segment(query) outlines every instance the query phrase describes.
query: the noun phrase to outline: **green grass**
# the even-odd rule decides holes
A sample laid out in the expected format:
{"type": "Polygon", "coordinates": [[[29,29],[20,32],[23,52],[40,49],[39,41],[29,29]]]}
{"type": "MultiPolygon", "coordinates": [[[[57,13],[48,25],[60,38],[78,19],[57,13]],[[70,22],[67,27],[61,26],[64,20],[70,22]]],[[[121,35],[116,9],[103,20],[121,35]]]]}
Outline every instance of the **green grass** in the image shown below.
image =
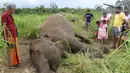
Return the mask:
{"type": "Polygon", "coordinates": [[[0,56],[1,58],[4,54],[5,50],[4,49],[6,46],[5,42],[2,36],[2,33],[3,27],[0,27],[0,56]]]}
{"type": "Polygon", "coordinates": [[[114,54],[110,56],[111,55],[105,55],[107,56],[103,59],[88,59],[90,58],[86,57],[85,56],[80,54],[74,55],[71,54],[68,59],[63,60],[62,64],[61,65],[64,69],[70,71],[69,73],[130,73],[129,66],[130,68],[130,61],[129,63],[130,57],[130,52],[126,53],[126,51],[121,51],[123,50],[119,51],[118,51],[114,54]]]}
{"type": "Polygon", "coordinates": [[[39,30],[39,25],[43,23],[48,17],[49,15],[47,15],[47,14],[42,16],[36,15],[24,15],[26,16],[20,15],[22,16],[15,15],[14,18],[16,22],[15,22],[18,28],[19,33],[19,37],[22,38],[32,38],[37,35],[38,35],[38,30],[39,32],[38,28],[39,30]]]}
{"type": "MultiPolygon", "coordinates": [[[[59,69],[65,72],[63,73],[130,73],[130,52],[129,48],[124,47],[124,49],[122,50],[111,50],[113,51],[109,54],[107,56],[106,54],[104,59],[89,59],[86,55],[86,57],[82,54],[69,54],[69,58],[65,59],[62,60],[61,69],[59,69]],[[128,49],[127,51],[125,50],[128,49]]],[[[45,14],[43,15],[16,15],[14,16],[15,22],[18,28],[19,32],[19,37],[22,38],[26,39],[29,38],[36,38],[34,37],[38,36],[39,30],[39,25],[43,23],[51,14],[45,14]]],[[[94,27],[95,27],[95,22],[100,19],[101,13],[96,11],[93,11],[95,18],[93,20],[90,32],[87,33],[84,27],[84,14],[74,14],[66,13],[66,17],[71,21],[73,19],[77,20],[76,21],[75,23],[71,22],[73,27],[74,27],[75,31],[78,32],[86,37],[88,37],[92,36],[94,27]]],[[[5,44],[3,40],[2,42],[2,37],[0,34],[0,56],[3,55],[3,48],[5,48],[5,44]]],[[[110,35],[109,33],[110,38],[112,36],[111,31],[111,26],[113,22],[113,19],[109,27],[110,28],[109,31],[110,35]]],[[[0,32],[1,34],[1,29],[0,32]]]]}

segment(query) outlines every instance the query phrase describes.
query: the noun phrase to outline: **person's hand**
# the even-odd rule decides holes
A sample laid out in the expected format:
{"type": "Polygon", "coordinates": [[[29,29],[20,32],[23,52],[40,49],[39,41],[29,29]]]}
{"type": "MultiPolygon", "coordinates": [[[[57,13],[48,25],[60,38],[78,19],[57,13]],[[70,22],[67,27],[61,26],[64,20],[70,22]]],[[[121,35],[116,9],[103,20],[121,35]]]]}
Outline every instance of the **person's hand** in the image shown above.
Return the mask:
{"type": "Polygon", "coordinates": [[[9,48],[9,49],[17,47],[16,46],[16,45],[11,43],[7,43],[7,44],[9,48]]]}

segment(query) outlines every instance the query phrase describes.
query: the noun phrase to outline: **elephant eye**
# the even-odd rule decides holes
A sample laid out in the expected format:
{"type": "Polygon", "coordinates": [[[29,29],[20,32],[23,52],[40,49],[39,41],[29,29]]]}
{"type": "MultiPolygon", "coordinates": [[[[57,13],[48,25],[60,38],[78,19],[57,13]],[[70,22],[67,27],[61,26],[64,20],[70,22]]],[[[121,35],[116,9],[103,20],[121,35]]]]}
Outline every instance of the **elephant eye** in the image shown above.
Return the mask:
{"type": "Polygon", "coordinates": [[[56,42],[55,39],[50,40],[53,42],[56,42]]]}
{"type": "Polygon", "coordinates": [[[40,53],[39,49],[38,51],[37,49],[34,53],[35,55],[39,55],[40,53]]]}
{"type": "Polygon", "coordinates": [[[49,37],[46,33],[45,37],[49,38],[49,37]]]}

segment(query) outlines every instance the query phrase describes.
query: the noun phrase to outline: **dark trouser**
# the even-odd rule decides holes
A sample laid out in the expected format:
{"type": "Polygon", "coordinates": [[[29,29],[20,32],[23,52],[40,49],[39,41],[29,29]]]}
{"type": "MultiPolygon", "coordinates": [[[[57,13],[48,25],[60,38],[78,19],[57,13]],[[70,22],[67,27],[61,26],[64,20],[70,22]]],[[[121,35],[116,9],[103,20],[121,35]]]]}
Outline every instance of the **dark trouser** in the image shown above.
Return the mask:
{"type": "Polygon", "coordinates": [[[114,37],[113,44],[114,42],[113,47],[116,48],[117,41],[120,35],[121,31],[120,32],[121,28],[115,27],[113,27],[113,35],[114,37]]]}
{"type": "Polygon", "coordinates": [[[87,32],[89,30],[90,26],[90,22],[86,22],[86,26],[87,32]]]}

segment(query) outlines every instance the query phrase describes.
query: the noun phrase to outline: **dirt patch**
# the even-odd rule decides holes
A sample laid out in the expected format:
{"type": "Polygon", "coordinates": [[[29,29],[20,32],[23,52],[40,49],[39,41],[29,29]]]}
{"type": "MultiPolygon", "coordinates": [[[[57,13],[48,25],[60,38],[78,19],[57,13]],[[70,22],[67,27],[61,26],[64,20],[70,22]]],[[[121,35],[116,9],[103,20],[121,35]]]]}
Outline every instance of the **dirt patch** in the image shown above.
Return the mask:
{"type": "MultiPolygon", "coordinates": [[[[0,73],[37,73],[35,68],[33,66],[31,60],[30,62],[29,48],[30,48],[29,43],[31,41],[23,41],[21,42],[20,40],[19,45],[19,51],[21,59],[21,64],[19,66],[15,67],[9,67],[6,65],[5,64],[1,65],[0,66],[0,73]]],[[[63,73],[65,72],[62,72],[60,69],[58,73],[63,73]]],[[[0,61],[0,63],[1,63],[1,62],[0,61]]]]}
{"type": "Polygon", "coordinates": [[[21,64],[19,66],[15,67],[7,67],[6,65],[2,65],[0,68],[0,73],[36,73],[36,71],[34,67],[33,68],[32,64],[30,60],[29,51],[29,45],[19,45],[19,49],[21,60],[21,64]]]}
{"type": "MultiPolygon", "coordinates": [[[[21,59],[21,63],[20,66],[16,67],[11,67],[13,68],[7,67],[7,65],[0,65],[0,73],[37,73],[35,68],[33,66],[30,60],[29,51],[30,46],[29,45],[30,41],[23,41],[19,43],[19,50],[21,59]]],[[[96,48],[105,47],[107,46],[109,48],[112,44],[113,43],[101,44],[99,42],[95,42],[94,41],[93,46],[96,46],[96,48]]],[[[61,69],[61,66],[58,71],[58,73],[67,73],[62,71],[64,70],[61,69]]]]}

